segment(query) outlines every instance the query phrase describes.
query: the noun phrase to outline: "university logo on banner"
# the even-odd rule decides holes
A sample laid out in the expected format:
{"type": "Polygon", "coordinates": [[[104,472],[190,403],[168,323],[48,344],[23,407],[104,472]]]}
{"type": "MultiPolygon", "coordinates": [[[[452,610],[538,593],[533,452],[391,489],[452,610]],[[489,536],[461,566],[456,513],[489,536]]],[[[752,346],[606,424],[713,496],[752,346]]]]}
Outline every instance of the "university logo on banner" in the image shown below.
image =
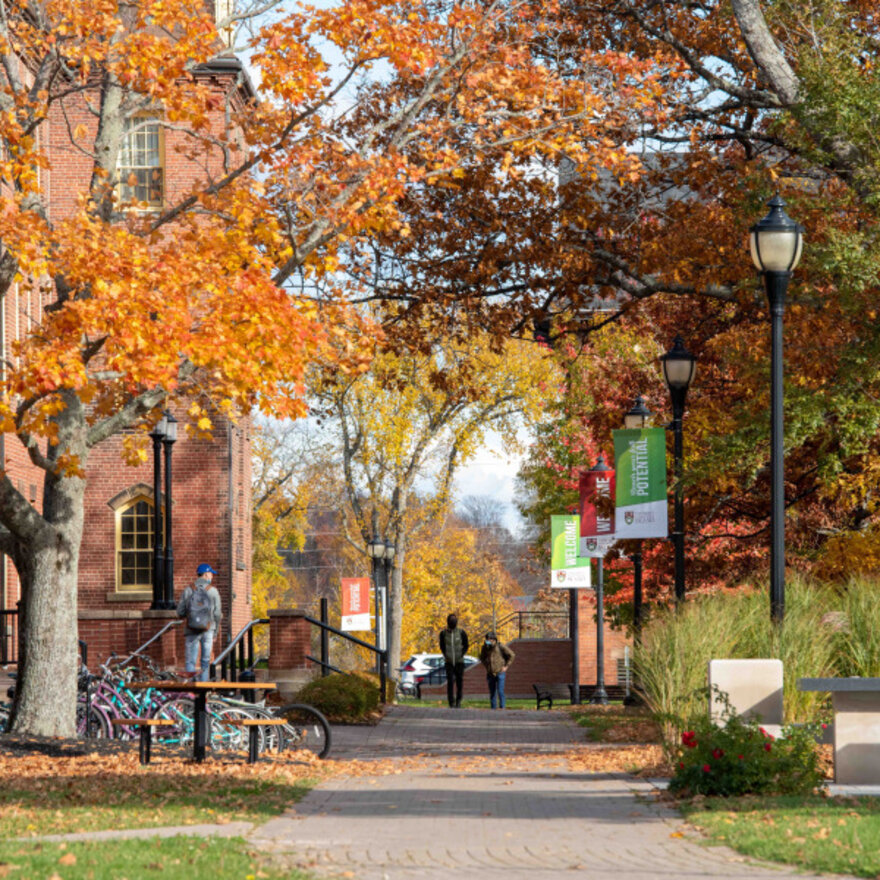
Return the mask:
{"type": "Polygon", "coordinates": [[[341,630],[351,632],[369,632],[371,627],[370,604],[370,578],[341,578],[342,589],[341,630]]]}
{"type": "Polygon", "coordinates": [[[610,499],[614,498],[615,472],[610,468],[603,471],[593,469],[582,474],[579,483],[580,507],[580,546],[579,553],[580,557],[603,558],[614,543],[616,536],[614,532],[614,519],[610,512],[610,502],[606,501],[607,505],[599,503],[602,499],[610,499]]]}
{"type": "Polygon", "coordinates": [[[560,589],[577,588],[587,588],[591,586],[590,573],[590,560],[579,555],[580,519],[579,515],[551,515],[551,587],[560,589]]]}
{"type": "Polygon", "coordinates": [[[668,536],[666,468],[666,431],[661,428],[614,430],[616,483],[615,514],[615,534],[620,539],[636,539],[668,536]]]}

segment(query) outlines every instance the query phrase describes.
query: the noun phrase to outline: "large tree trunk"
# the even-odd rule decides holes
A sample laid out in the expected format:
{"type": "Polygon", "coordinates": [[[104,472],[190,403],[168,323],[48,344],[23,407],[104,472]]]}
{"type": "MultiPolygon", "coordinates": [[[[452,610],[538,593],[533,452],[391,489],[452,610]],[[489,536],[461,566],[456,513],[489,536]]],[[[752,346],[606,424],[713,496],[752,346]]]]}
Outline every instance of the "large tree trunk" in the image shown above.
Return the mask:
{"type": "MultiPolygon", "coordinates": [[[[76,732],[78,605],[78,562],[83,529],[85,480],[79,477],[49,472],[44,481],[43,516],[33,518],[28,534],[14,542],[13,557],[22,583],[22,606],[20,671],[13,710],[12,732],[32,735],[55,736],[74,736],[76,732]]],[[[79,401],[68,401],[68,409],[58,417],[60,443],[49,453],[56,461],[59,448],[77,455],[81,467],[85,467],[84,421],[79,401]]]]}
{"type": "Polygon", "coordinates": [[[402,579],[405,557],[405,550],[400,547],[401,539],[398,535],[398,549],[391,571],[390,597],[389,606],[391,615],[389,645],[389,676],[396,683],[399,678],[399,669],[401,658],[402,589],[402,579]]]}

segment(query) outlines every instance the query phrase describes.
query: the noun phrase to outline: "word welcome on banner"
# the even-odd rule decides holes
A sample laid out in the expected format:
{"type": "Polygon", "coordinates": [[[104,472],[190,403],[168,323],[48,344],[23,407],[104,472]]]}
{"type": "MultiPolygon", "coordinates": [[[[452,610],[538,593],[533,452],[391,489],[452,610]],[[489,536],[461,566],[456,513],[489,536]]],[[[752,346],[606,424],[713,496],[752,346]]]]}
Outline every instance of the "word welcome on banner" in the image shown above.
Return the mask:
{"type": "Polygon", "coordinates": [[[579,482],[580,508],[580,544],[579,553],[580,557],[603,558],[615,541],[613,514],[610,511],[614,495],[615,473],[611,468],[604,471],[591,470],[581,475],[579,482]]]}
{"type": "Polygon", "coordinates": [[[613,431],[615,455],[616,489],[615,520],[614,531],[618,539],[633,539],[667,537],[668,529],[666,466],[666,431],[662,428],[645,428],[613,431]]]}
{"type": "Polygon", "coordinates": [[[351,632],[369,632],[371,627],[370,602],[370,578],[342,578],[341,626],[341,630],[351,632]]]}
{"type": "Polygon", "coordinates": [[[579,556],[580,528],[580,515],[551,515],[551,587],[560,589],[565,588],[587,588],[591,586],[590,569],[590,559],[579,556]]]}

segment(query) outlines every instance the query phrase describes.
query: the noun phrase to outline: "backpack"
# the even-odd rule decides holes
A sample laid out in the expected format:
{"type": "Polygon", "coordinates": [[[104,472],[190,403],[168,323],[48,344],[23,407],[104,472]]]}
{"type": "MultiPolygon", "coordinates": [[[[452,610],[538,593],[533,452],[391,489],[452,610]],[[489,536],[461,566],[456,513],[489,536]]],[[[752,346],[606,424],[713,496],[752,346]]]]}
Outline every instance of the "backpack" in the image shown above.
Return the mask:
{"type": "Polygon", "coordinates": [[[213,624],[213,604],[206,588],[200,586],[192,590],[187,607],[187,624],[190,629],[200,631],[208,630],[213,624]]]}

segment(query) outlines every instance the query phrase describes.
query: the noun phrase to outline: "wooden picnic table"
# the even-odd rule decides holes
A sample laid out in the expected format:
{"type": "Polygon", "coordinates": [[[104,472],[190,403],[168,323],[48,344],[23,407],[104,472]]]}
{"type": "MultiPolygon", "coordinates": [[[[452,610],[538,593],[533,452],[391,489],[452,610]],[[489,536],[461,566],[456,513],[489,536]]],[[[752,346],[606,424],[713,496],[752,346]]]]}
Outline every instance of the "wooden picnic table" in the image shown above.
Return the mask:
{"type": "Polygon", "coordinates": [[[225,693],[248,690],[276,690],[276,684],[272,682],[210,681],[151,680],[129,683],[128,687],[132,689],[157,689],[169,692],[190,693],[195,694],[194,720],[193,757],[198,762],[205,760],[208,735],[207,696],[211,692],[225,693]]]}

